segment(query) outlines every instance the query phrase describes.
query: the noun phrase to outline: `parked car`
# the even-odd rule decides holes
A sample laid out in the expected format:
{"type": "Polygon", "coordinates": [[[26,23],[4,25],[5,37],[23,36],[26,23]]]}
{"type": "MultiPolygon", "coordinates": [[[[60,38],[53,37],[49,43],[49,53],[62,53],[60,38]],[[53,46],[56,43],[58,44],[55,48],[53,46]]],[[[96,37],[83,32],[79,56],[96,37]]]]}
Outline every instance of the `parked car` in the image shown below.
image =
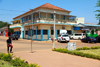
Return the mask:
{"type": "Polygon", "coordinates": [[[70,38],[68,34],[61,34],[63,35],[59,35],[57,39],[58,42],[63,42],[61,41],[68,42],[70,41],[70,38]]]}
{"type": "Polygon", "coordinates": [[[9,36],[12,40],[18,40],[19,36],[16,34],[11,34],[13,35],[9,36]]]}
{"type": "Polygon", "coordinates": [[[83,33],[74,33],[69,37],[72,39],[79,39],[79,40],[85,37],[85,34],[83,33]]]}
{"type": "Polygon", "coordinates": [[[82,42],[86,42],[91,43],[92,42],[96,43],[97,41],[97,39],[92,37],[88,37],[81,39],[82,42]]]}
{"type": "Polygon", "coordinates": [[[100,43],[100,35],[96,37],[94,38],[96,38],[98,43],[100,43]]]}

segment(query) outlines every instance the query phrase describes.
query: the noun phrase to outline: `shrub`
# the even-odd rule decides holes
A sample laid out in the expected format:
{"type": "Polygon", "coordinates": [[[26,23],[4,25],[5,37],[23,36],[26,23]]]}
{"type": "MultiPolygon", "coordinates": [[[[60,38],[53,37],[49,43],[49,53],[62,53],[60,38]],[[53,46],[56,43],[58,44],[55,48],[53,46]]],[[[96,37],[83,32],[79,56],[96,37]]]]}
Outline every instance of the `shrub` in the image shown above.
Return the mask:
{"type": "Polygon", "coordinates": [[[78,48],[75,50],[82,50],[82,48],[78,48]]]}
{"type": "Polygon", "coordinates": [[[28,65],[25,61],[20,59],[20,57],[13,59],[10,61],[13,66],[21,66],[22,67],[24,65],[28,66],[26,65],[28,65]]]}
{"type": "MultiPolygon", "coordinates": [[[[96,59],[100,60],[100,56],[91,54],[81,52],[77,51],[68,51],[68,49],[64,49],[60,48],[61,49],[55,49],[52,51],[56,51],[66,53],[79,56],[90,58],[96,59]]],[[[84,48],[78,48],[77,50],[83,49],[84,50],[89,50],[90,48],[86,47],[82,47],[84,48]]],[[[95,47],[90,47],[94,49],[96,49],[100,48],[97,46],[95,47]]]]}
{"type": "Polygon", "coordinates": [[[5,53],[0,52],[0,58],[1,60],[1,56],[2,58],[5,53]]]}
{"type": "Polygon", "coordinates": [[[9,54],[5,54],[0,58],[5,61],[10,61],[12,59],[12,55],[8,53],[9,54]]]}
{"type": "Polygon", "coordinates": [[[85,47],[83,47],[82,50],[89,50],[91,48],[85,47]]]}
{"type": "Polygon", "coordinates": [[[22,67],[41,67],[36,65],[39,65],[37,64],[29,64],[24,61],[26,60],[21,60],[19,56],[18,58],[13,59],[10,61],[13,66],[22,67]]]}

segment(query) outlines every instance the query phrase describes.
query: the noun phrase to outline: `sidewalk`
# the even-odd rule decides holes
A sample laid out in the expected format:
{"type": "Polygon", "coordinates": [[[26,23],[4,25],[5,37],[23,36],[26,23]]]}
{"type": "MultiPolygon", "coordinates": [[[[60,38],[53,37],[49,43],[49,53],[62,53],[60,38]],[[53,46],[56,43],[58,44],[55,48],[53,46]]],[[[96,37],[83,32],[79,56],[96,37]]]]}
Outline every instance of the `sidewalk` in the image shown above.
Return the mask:
{"type": "MultiPolygon", "coordinates": [[[[23,39],[19,38],[18,40],[27,42],[31,42],[31,40],[25,39],[23,39]]],[[[33,42],[53,42],[51,40],[47,41],[34,41],[33,39],[33,42]]],[[[1,39],[8,39],[8,37],[2,36],[0,36],[1,37],[3,38],[1,39]]],[[[70,42],[74,42],[79,41],[81,40],[70,40],[70,42]]],[[[56,40],[55,42],[57,42],[56,40]]]]}
{"type": "Polygon", "coordinates": [[[68,54],[62,53],[57,52],[49,50],[37,50],[33,51],[33,53],[27,52],[17,52],[13,54],[16,55],[18,58],[20,55],[21,59],[24,59],[30,63],[36,63],[42,67],[100,67],[100,61],[98,60],[88,58],[76,56],[68,54]]]}

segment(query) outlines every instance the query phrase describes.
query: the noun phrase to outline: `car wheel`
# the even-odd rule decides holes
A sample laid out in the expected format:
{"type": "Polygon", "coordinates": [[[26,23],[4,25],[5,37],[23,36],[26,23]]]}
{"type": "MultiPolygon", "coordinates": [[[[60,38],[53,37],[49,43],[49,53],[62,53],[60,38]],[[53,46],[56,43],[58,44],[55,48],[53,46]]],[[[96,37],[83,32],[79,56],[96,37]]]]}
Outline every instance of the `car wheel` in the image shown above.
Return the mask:
{"type": "Polygon", "coordinates": [[[18,40],[18,38],[15,39],[18,40]]]}
{"type": "Polygon", "coordinates": [[[15,40],[15,38],[12,39],[15,40]]]}
{"type": "Polygon", "coordinates": [[[57,41],[59,42],[58,38],[57,41]]]}
{"type": "Polygon", "coordinates": [[[98,42],[93,42],[96,43],[98,42]]]}
{"type": "Polygon", "coordinates": [[[73,38],[74,37],[70,38],[73,39],[73,38]]]}
{"type": "Polygon", "coordinates": [[[65,41],[68,43],[70,41],[65,41]]]}
{"type": "Polygon", "coordinates": [[[91,41],[88,41],[88,43],[91,43],[91,41]]]}
{"type": "Polygon", "coordinates": [[[80,38],[79,36],[78,40],[82,39],[80,38]]]}
{"type": "Polygon", "coordinates": [[[60,43],[63,41],[59,40],[60,43]]]}

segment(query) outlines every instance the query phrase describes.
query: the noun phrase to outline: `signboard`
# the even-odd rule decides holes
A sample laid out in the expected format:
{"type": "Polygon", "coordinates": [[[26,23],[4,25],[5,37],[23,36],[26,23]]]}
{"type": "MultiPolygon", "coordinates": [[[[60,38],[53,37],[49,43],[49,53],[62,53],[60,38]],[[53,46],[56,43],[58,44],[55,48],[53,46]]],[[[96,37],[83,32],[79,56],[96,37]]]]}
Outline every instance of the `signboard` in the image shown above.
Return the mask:
{"type": "Polygon", "coordinates": [[[76,43],[75,42],[71,42],[69,43],[68,43],[67,47],[69,51],[76,50],[76,43]]]}
{"type": "Polygon", "coordinates": [[[90,30],[90,29],[85,27],[83,28],[81,29],[83,30],[90,30]]]}
{"type": "Polygon", "coordinates": [[[29,31],[28,29],[28,34],[29,36],[33,36],[34,34],[34,32],[31,28],[29,31]]]}
{"type": "Polygon", "coordinates": [[[67,34],[67,30],[60,30],[60,34],[67,34]]]}

